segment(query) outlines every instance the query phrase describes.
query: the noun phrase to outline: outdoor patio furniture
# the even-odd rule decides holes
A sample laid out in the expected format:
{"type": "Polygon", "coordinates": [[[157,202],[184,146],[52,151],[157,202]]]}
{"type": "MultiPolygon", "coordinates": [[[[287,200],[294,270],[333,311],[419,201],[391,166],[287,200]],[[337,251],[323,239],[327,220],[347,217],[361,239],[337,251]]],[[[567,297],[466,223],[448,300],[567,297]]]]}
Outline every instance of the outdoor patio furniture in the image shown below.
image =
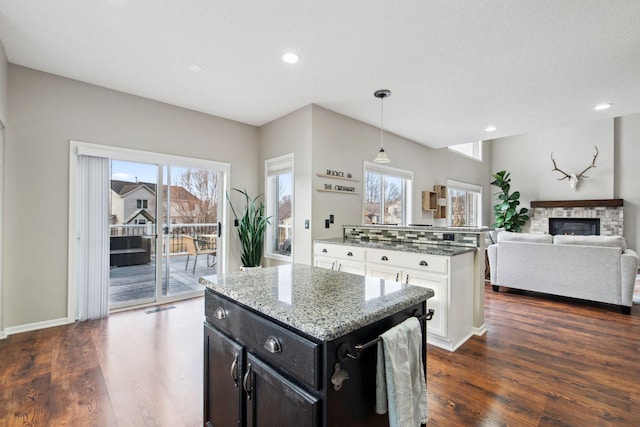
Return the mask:
{"type": "Polygon", "coordinates": [[[141,236],[112,236],[110,239],[110,266],[112,267],[148,264],[151,258],[151,239],[141,236]]]}
{"type": "Polygon", "coordinates": [[[215,258],[217,254],[216,243],[215,238],[203,239],[197,239],[191,236],[184,235],[183,238],[187,253],[187,258],[185,268],[186,271],[189,263],[189,259],[191,255],[195,256],[193,268],[193,273],[195,273],[196,264],[197,264],[198,255],[207,255],[207,267],[211,267],[216,264],[215,258]],[[213,263],[209,264],[209,257],[211,256],[215,257],[213,263]]]}

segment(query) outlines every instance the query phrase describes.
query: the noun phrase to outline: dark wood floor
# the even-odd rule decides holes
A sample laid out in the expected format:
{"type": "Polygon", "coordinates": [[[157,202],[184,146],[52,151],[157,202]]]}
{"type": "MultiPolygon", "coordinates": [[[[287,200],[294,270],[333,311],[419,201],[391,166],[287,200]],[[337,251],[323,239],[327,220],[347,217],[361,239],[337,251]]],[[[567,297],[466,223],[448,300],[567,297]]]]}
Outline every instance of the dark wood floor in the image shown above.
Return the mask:
{"type": "MultiPolygon", "coordinates": [[[[428,395],[431,426],[640,426],[640,306],[634,306],[630,316],[621,314],[616,308],[559,299],[504,292],[496,294],[487,288],[486,307],[487,335],[474,337],[453,353],[428,346],[428,395]]],[[[0,426],[200,426],[202,421],[202,339],[203,299],[198,298],[172,304],[174,309],[147,314],[144,309],[113,314],[108,319],[14,335],[0,342],[0,426]]]]}

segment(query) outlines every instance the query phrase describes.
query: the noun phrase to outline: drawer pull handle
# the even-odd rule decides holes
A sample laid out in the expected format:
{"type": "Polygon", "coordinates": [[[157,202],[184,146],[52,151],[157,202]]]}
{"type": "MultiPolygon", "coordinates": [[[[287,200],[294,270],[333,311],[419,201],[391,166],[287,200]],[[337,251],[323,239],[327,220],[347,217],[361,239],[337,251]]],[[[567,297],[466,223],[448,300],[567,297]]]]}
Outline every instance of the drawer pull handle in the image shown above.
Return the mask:
{"type": "Polygon", "coordinates": [[[322,248],[322,253],[327,253],[328,252],[326,248],[324,248],[323,250],[322,248]]]}
{"type": "Polygon", "coordinates": [[[238,387],[238,355],[236,352],[234,355],[234,360],[231,365],[230,374],[236,388],[238,387]]]}
{"type": "Polygon", "coordinates": [[[264,348],[271,353],[278,353],[282,352],[282,348],[280,343],[276,337],[270,336],[266,341],[264,345],[264,348]]]}
{"type": "Polygon", "coordinates": [[[348,256],[352,257],[353,255],[353,254],[351,251],[347,253],[347,257],[348,256]]]}
{"type": "Polygon", "coordinates": [[[249,363],[247,367],[247,371],[243,379],[243,387],[246,393],[247,399],[251,401],[252,388],[251,379],[252,369],[252,365],[249,363]]]}
{"type": "Polygon", "coordinates": [[[424,261],[420,261],[419,264],[421,266],[428,266],[428,263],[427,262],[423,260],[424,261]]]}
{"type": "Polygon", "coordinates": [[[386,256],[382,256],[381,259],[383,261],[388,261],[388,257],[386,256]]]}
{"type": "Polygon", "coordinates": [[[219,320],[222,320],[227,318],[228,317],[228,313],[221,307],[218,307],[214,312],[214,317],[219,320]]]}

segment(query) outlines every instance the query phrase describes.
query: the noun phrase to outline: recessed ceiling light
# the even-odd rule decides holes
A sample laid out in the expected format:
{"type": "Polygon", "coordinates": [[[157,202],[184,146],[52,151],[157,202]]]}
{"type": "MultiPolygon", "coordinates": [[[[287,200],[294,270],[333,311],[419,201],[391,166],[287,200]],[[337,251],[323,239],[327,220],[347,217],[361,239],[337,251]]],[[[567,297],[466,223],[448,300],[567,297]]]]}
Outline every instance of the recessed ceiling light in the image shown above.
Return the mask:
{"type": "Polygon", "coordinates": [[[301,59],[300,55],[294,52],[287,52],[282,55],[282,60],[287,63],[292,64],[296,63],[301,59]]]}
{"type": "Polygon", "coordinates": [[[594,107],[595,110],[600,111],[605,110],[610,108],[613,104],[609,103],[603,103],[594,107]]]}
{"type": "Polygon", "coordinates": [[[189,65],[188,69],[193,72],[200,72],[204,69],[202,67],[196,64],[193,64],[189,65]]]}
{"type": "Polygon", "coordinates": [[[494,132],[497,128],[494,126],[489,126],[485,128],[485,131],[490,132],[494,132]]]}

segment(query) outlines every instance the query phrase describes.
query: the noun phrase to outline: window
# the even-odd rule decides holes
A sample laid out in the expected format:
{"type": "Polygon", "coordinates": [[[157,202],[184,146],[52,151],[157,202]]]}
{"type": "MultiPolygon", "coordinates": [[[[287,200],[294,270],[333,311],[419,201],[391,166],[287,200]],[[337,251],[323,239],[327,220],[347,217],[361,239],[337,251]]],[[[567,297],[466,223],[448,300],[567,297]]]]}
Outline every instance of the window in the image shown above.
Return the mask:
{"type": "Polygon", "coordinates": [[[146,199],[137,199],[136,203],[137,209],[147,209],[148,207],[148,200],[146,199]]]}
{"type": "Polygon", "coordinates": [[[363,224],[384,224],[405,225],[411,222],[411,186],[413,176],[412,172],[371,163],[365,161],[364,170],[363,224]]]}
{"type": "Polygon", "coordinates": [[[463,155],[482,162],[482,141],[476,141],[467,143],[454,145],[448,147],[450,150],[463,155]]]}
{"type": "Polygon", "coordinates": [[[293,154],[283,156],[265,161],[266,184],[265,199],[266,213],[271,219],[267,228],[266,253],[268,257],[290,261],[293,244],[293,210],[294,206],[293,177],[293,154]]]}
{"type": "Polygon", "coordinates": [[[447,185],[448,210],[447,215],[447,225],[452,226],[480,226],[482,222],[481,214],[482,210],[482,187],[477,185],[448,180],[447,185]]]}

